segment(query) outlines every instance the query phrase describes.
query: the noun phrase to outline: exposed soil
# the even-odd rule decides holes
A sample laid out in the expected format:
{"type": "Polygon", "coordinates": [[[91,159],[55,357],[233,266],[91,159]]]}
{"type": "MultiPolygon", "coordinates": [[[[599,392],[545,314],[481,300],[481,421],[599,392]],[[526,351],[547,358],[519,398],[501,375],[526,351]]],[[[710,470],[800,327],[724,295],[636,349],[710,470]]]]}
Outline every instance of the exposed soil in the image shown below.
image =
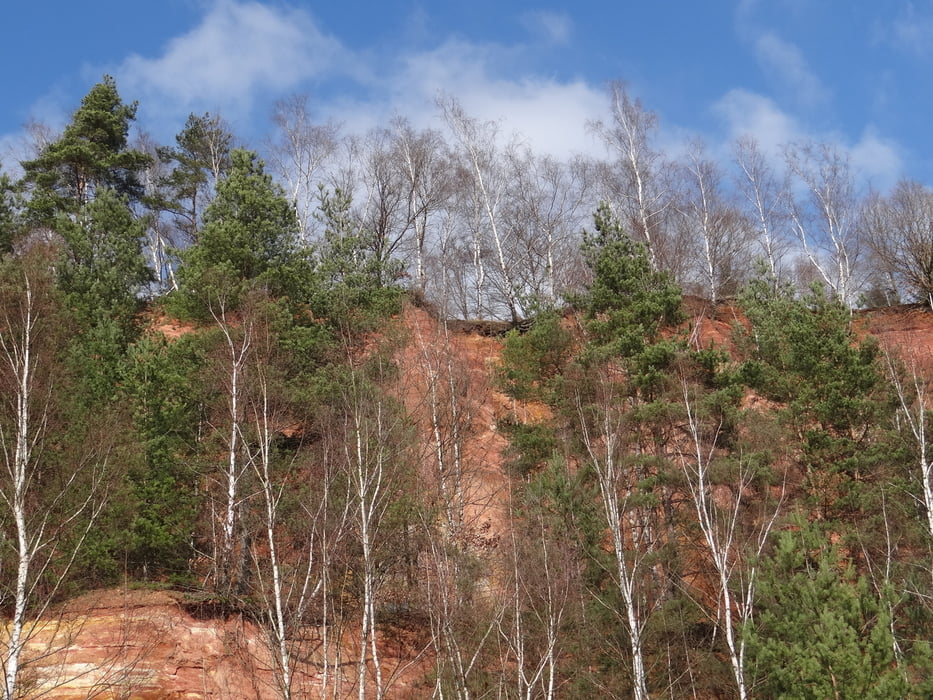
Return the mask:
{"type": "MultiPolygon", "coordinates": [[[[108,590],[88,594],[70,602],[58,618],[45,621],[26,649],[26,655],[36,659],[24,674],[34,693],[56,700],[84,698],[132,698],[136,700],[211,698],[215,699],[276,698],[271,660],[265,638],[253,623],[236,612],[200,608],[180,592],[143,590],[108,590]]],[[[493,549],[506,530],[507,480],[501,468],[507,441],[497,425],[508,414],[530,422],[547,417],[545,407],[517,405],[495,388],[494,375],[501,354],[501,335],[507,327],[494,324],[441,324],[423,309],[410,308],[403,319],[408,342],[399,354],[401,396],[420,427],[426,456],[424,482],[431,485],[432,399],[456,397],[466,441],[462,457],[465,518],[477,549],[493,549]],[[453,389],[446,378],[449,371],[455,378],[453,389]]],[[[914,364],[929,377],[933,372],[933,313],[918,307],[907,306],[861,313],[856,321],[865,332],[875,334],[882,348],[896,351],[907,365],[914,364]]],[[[400,623],[387,635],[383,661],[389,675],[396,671],[389,696],[401,698],[428,696],[430,689],[418,685],[431,663],[424,657],[407,667],[401,655],[413,653],[415,633],[400,623]]],[[[714,346],[729,350],[734,325],[743,321],[734,308],[727,305],[711,308],[698,299],[686,300],[692,317],[691,340],[698,347],[714,346]]],[[[152,329],[174,339],[191,328],[161,316],[152,320],[152,329]]],[[[319,674],[308,672],[299,679],[303,697],[316,698],[320,684],[319,674]]]]}

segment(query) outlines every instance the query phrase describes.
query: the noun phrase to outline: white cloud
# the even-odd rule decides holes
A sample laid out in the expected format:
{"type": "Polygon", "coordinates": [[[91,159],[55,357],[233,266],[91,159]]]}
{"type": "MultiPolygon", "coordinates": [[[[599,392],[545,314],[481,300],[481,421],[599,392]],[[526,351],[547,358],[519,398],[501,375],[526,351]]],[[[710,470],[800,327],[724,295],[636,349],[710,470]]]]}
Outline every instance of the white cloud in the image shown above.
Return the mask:
{"type": "Polygon", "coordinates": [[[817,77],[811,71],[803,54],[797,46],[785,41],[771,32],[765,32],[756,38],[754,46],[756,56],[763,69],[779,81],[789,94],[806,106],[820,105],[826,102],[829,96],[828,91],[817,77]]]}
{"type": "Polygon", "coordinates": [[[755,138],[763,152],[774,158],[779,157],[783,146],[788,143],[799,140],[803,137],[800,127],[793,117],[782,110],[768,97],[740,89],[733,89],[714,104],[713,111],[722,119],[726,126],[728,138],[732,141],[738,137],[748,135],[755,138]]]}
{"type": "Polygon", "coordinates": [[[902,49],[921,57],[928,57],[933,51],[933,13],[929,12],[918,11],[914,3],[909,2],[891,25],[891,43],[897,48],[902,49]]]}
{"type": "MultiPolygon", "coordinates": [[[[507,139],[516,134],[530,146],[558,157],[597,152],[597,143],[585,128],[588,121],[605,117],[607,100],[602,86],[595,87],[582,80],[561,81],[540,75],[510,75],[510,67],[524,63],[527,46],[520,44],[481,43],[453,37],[427,49],[409,51],[398,55],[393,62],[381,67],[382,75],[367,81],[369,95],[365,98],[341,101],[321,106],[325,116],[342,123],[350,133],[361,133],[372,127],[385,124],[392,115],[399,114],[409,118],[415,126],[443,128],[435,101],[439,95],[449,94],[459,101],[468,115],[481,121],[497,121],[501,136],[507,139]]],[[[549,26],[549,37],[556,40],[569,30],[561,16],[550,13],[537,13],[534,20],[549,26]]]]}
{"type": "Polygon", "coordinates": [[[327,115],[342,122],[349,131],[359,132],[378,124],[385,124],[388,116],[395,113],[407,116],[418,126],[440,126],[435,100],[439,94],[449,94],[457,98],[471,117],[484,121],[498,121],[501,134],[507,138],[517,133],[531,146],[559,157],[595,150],[595,141],[586,131],[586,121],[604,117],[606,106],[605,92],[579,80],[564,82],[535,76],[514,78],[503,76],[498,67],[511,64],[520,50],[496,45],[470,43],[460,40],[448,40],[435,49],[407,54],[399,59],[400,69],[385,78],[382,86],[385,92],[365,104],[357,102],[339,105],[327,115]]]}
{"type": "Polygon", "coordinates": [[[863,132],[858,142],[851,146],[849,150],[852,164],[856,172],[866,179],[875,188],[883,191],[892,187],[903,174],[904,164],[898,144],[892,140],[884,138],[878,134],[874,128],[870,127],[863,132]]]}
{"type": "Polygon", "coordinates": [[[567,15],[549,11],[541,10],[539,11],[527,12],[522,15],[521,20],[524,27],[534,35],[542,38],[548,43],[556,45],[565,45],[569,43],[573,29],[573,22],[567,15]]]}
{"type": "Polygon", "coordinates": [[[137,97],[147,105],[167,105],[177,113],[210,108],[237,111],[249,110],[256,92],[293,89],[306,79],[353,70],[355,64],[339,41],[322,32],[307,13],[252,2],[238,3],[231,0],[221,0],[212,6],[199,25],[189,32],[170,41],[161,56],[150,58],[131,55],[114,71],[122,90],[137,97]]]}
{"type": "Polygon", "coordinates": [[[895,141],[883,137],[872,127],[866,128],[857,141],[853,143],[836,133],[819,133],[807,130],[791,116],[782,110],[769,98],[743,90],[736,89],[729,92],[714,105],[714,111],[725,124],[727,138],[732,141],[741,136],[749,135],[755,138],[764,153],[776,164],[781,163],[784,146],[790,144],[811,141],[832,144],[848,153],[853,170],[859,180],[871,183],[875,188],[883,190],[893,185],[902,174],[904,165],[900,148],[895,141]]]}

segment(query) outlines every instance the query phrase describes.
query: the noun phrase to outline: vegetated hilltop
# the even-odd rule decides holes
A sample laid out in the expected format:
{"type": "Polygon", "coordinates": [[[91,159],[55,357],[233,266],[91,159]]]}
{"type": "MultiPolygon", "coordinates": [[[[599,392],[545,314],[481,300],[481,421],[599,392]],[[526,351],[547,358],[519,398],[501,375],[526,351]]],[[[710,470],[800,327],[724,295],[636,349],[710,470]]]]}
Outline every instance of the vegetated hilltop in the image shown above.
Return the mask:
{"type": "Polygon", "coordinates": [[[60,136],[39,147],[18,181],[0,175],[0,424],[5,469],[0,470],[0,605],[8,621],[0,642],[3,699],[52,691],[132,697],[134,693],[278,697],[771,697],[933,697],[933,607],[928,592],[933,530],[933,488],[924,314],[855,315],[845,304],[863,286],[869,299],[930,298],[926,237],[931,191],[907,182],[871,203],[856,232],[836,225],[855,220],[850,168],[837,148],[814,144],[787,148],[787,187],[751,142],[739,146],[744,212],[699,148],[673,171],[649,143],[656,119],[616,85],[611,123],[595,125],[609,149],[606,162],[563,164],[499,146],[493,131],[447,99],[441,108],[456,143],[397,121],[319,173],[308,161],[319,148],[341,152],[330,131],[308,123],[302,102],[280,113],[284,140],[272,149],[280,166],[298,155],[299,182],[242,148],[219,117],[192,115],[172,147],[134,148],[128,139],[136,110],[107,78],[90,91],[60,136]],[[451,316],[535,317],[520,325],[440,322],[410,300],[425,298],[451,316]],[[141,300],[158,299],[172,319],[143,323],[141,300]],[[852,267],[854,246],[871,246],[872,262],[852,267]],[[682,289],[732,303],[706,306],[682,289]],[[95,609],[111,622],[94,631],[95,609]],[[573,315],[552,310],[572,299],[573,315]],[[200,640],[205,660],[189,661],[200,640]]]}
{"type": "MultiPolygon", "coordinates": [[[[445,623],[485,666],[466,679],[476,688],[504,682],[487,676],[502,663],[504,673],[519,673],[515,647],[524,644],[539,664],[561,666],[606,650],[593,638],[576,647],[572,601],[579,575],[603,577],[613,568],[608,559],[588,573],[569,547],[545,537],[538,542],[515,543],[543,526],[559,540],[574,535],[557,524],[565,517],[592,517],[594,512],[551,512],[558,520],[545,525],[541,510],[557,507],[523,493],[548,467],[539,464],[520,474],[532,449],[516,438],[516,426],[538,427],[554,423],[556,410],[540,395],[518,399],[502,391],[503,346],[520,338],[483,324],[443,324],[422,308],[407,306],[400,320],[395,387],[414,428],[412,448],[421,455],[415,490],[434,501],[450,495],[450,503],[430,509],[430,517],[458,532],[444,544],[460,554],[439,551],[437,542],[423,544],[410,586],[390,575],[378,596],[378,654],[386,697],[431,697],[435,687],[431,678],[451,660],[452,652],[443,645],[445,623]],[[428,608],[457,603],[442,598],[448,566],[473,579],[464,618],[428,608]],[[513,605],[542,617],[535,620],[510,619],[513,605]],[[548,633],[547,606],[565,616],[548,633]],[[546,566],[547,570],[519,571],[522,563],[546,566]],[[561,652],[548,661],[550,644],[558,645],[561,652]],[[495,645],[482,640],[483,634],[500,637],[495,645]]],[[[261,600],[122,587],[85,595],[67,603],[30,639],[27,657],[49,644],[55,652],[29,665],[30,688],[48,698],[208,698],[283,697],[274,636],[264,626],[261,600]]],[[[710,476],[712,503],[692,502],[689,482],[671,477],[666,488],[674,520],[656,525],[681,531],[677,537],[659,536],[656,553],[646,555],[644,571],[630,567],[632,585],[645,586],[643,597],[657,591],[656,573],[680,566],[678,589],[694,598],[694,609],[678,609],[683,603],[659,601],[653,611],[640,607],[648,631],[659,617],[661,629],[684,626],[676,650],[667,642],[673,665],[721,665],[716,673],[726,674],[729,649],[714,629],[716,614],[703,615],[702,606],[716,607],[722,594],[704,530],[681,523],[698,510],[714,516],[735,512],[736,492],[723,477],[710,476]]],[[[354,694],[359,680],[354,658],[373,656],[371,649],[360,655],[360,623],[353,612],[330,632],[339,640],[323,640],[322,620],[307,619],[289,640],[301,654],[291,678],[292,698],[354,694]]],[[[933,313],[906,306],[860,313],[856,321],[860,334],[870,332],[883,348],[896,348],[903,359],[914,358],[926,373],[933,367],[933,313]]],[[[799,466],[791,479],[763,490],[751,482],[744,483],[742,513],[755,528],[763,523],[750,514],[764,505],[780,486],[786,487],[778,527],[796,510],[808,520],[832,519],[831,538],[838,542],[846,537],[844,518],[831,518],[807,493],[807,469],[799,466]]],[[[736,327],[748,327],[749,320],[731,303],[712,308],[689,297],[685,336],[694,349],[725,348],[736,361],[736,327]]],[[[727,674],[692,683],[698,697],[719,697],[729,685],[727,674]]],[[[153,322],[153,331],[176,338],[200,331],[163,317],[153,322]]],[[[613,548],[605,524],[597,525],[597,549],[609,557],[613,548]]],[[[576,456],[561,489],[571,489],[583,466],[576,456]]],[[[762,581],[765,619],[769,596],[777,596],[775,579],[762,581]]],[[[872,544],[865,542],[866,551],[850,557],[874,567],[872,544]]],[[[624,534],[626,547],[639,554],[635,530],[624,534]]],[[[832,587],[823,579],[820,600],[831,606],[832,587]]],[[[743,604],[740,587],[731,586],[735,615],[743,604]]],[[[578,334],[581,320],[567,317],[560,324],[578,334]]],[[[375,692],[372,657],[363,684],[375,692]]],[[[726,551],[732,566],[740,568],[746,555],[726,551]]],[[[573,696],[573,679],[563,676],[557,685],[573,696]]],[[[689,432],[672,452],[690,453],[689,432]]],[[[893,523],[894,537],[906,538],[903,524],[893,523]]],[[[659,641],[648,635],[644,646],[650,654],[659,641]]],[[[822,545],[812,543],[811,557],[824,556],[822,545]]],[[[591,489],[586,496],[594,506],[601,498],[591,489]]],[[[609,618],[607,629],[619,629],[622,623],[609,618]]],[[[646,513],[630,508],[628,517],[646,513]]],[[[878,619],[866,609],[868,623],[878,619]]]]}

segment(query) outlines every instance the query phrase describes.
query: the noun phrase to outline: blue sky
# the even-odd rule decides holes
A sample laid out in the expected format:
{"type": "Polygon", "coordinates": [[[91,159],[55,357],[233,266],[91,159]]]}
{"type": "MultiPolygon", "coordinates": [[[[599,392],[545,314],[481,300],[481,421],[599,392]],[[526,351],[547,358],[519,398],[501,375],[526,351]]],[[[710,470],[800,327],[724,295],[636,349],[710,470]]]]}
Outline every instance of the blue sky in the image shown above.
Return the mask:
{"type": "Polygon", "coordinates": [[[32,118],[60,128],[88,89],[105,73],[114,75],[124,100],[139,100],[138,125],[168,143],[191,112],[222,113],[245,143],[258,146],[269,131],[270,106],[278,98],[306,92],[317,118],[339,120],[347,132],[362,131],[399,113],[420,126],[439,125],[432,101],[440,90],[459,98],[470,115],[501,121],[504,132],[519,131],[533,146],[561,155],[598,149],[585,124],[606,114],[606,81],[621,79],[660,118],[660,143],[670,149],[697,135],[724,155],[733,137],[750,132],[767,148],[812,138],[845,147],[866,179],[883,189],[904,175],[933,185],[933,140],[930,136],[933,107],[933,0],[711,0],[599,1],[576,3],[476,0],[470,2],[246,0],[162,0],[152,3],[100,0],[84,3],[37,0],[6,4],[0,38],[4,101],[0,116],[0,158],[9,165],[21,151],[22,125],[32,118]]]}

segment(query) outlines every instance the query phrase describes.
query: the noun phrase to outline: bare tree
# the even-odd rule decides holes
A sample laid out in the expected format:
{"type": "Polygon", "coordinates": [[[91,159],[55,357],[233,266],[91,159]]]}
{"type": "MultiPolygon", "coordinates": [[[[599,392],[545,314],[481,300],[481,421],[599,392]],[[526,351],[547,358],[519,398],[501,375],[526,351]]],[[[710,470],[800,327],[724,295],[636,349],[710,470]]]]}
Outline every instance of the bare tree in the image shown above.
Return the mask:
{"type": "Polygon", "coordinates": [[[925,512],[927,533],[933,541],[933,446],[929,432],[931,420],[927,381],[914,357],[908,372],[903,372],[898,358],[893,350],[887,348],[885,355],[889,378],[895,391],[899,407],[897,427],[908,436],[915,450],[916,467],[915,480],[919,482],[923,508],[925,512]]]}
{"type": "Polygon", "coordinates": [[[632,693],[635,700],[648,700],[648,673],[645,661],[645,631],[649,614],[657,602],[651,591],[651,567],[646,560],[656,547],[657,530],[654,526],[652,508],[643,503],[644,494],[640,488],[643,478],[637,459],[632,459],[632,451],[639,452],[637,433],[632,427],[625,397],[618,389],[619,379],[607,366],[596,379],[597,400],[586,405],[578,393],[576,400],[577,416],[586,459],[596,476],[601,496],[601,503],[615,565],[614,580],[622,599],[622,620],[628,635],[632,680],[632,693]]]}
{"type": "Polygon", "coordinates": [[[882,278],[880,283],[890,288],[896,298],[913,298],[933,307],[933,190],[915,181],[901,180],[886,198],[874,193],[863,208],[862,226],[882,278]]]}
{"type": "Polygon", "coordinates": [[[148,199],[154,203],[149,205],[150,213],[147,224],[145,247],[149,258],[149,263],[154,273],[155,293],[159,294],[169,290],[178,290],[178,285],[175,276],[175,266],[171,249],[179,245],[176,235],[177,231],[170,221],[163,214],[167,205],[163,191],[163,184],[168,176],[166,165],[158,156],[158,148],[148,134],[141,134],[134,147],[151,156],[150,166],[142,173],[141,179],[148,199]]]}
{"type": "Polygon", "coordinates": [[[481,473],[489,455],[476,449],[477,422],[482,420],[482,408],[489,399],[490,387],[484,382],[478,382],[464,363],[461,347],[443,319],[435,323],[416,323],[413,340],[416,357],[413,370],[406,373],[403,395],[409,397],[409,413],[420,424],[425,452],[418,461],[423,467],[419,473],[424,505],[421,523],[425,538],[423,591],[430,624],[436,671],[435,698],[453,697],[462,700],[473,697],[476,677],[485,669],[506,605],[487,583],[493,560],[493,535],[489,527],[489,514],[498,491],[490,489],[489,475],[481,473]]]}
{"type": "Polygon", "coordinates": [[[719,498],[713,493],[716,487],[711,470],[715,467],[718,456],[722,422],[713,416],[701,416],[699,399],[685,377],[681,379],[686,437],[684,447],[678,449],[680,463],[701,534],[713,567],[717,595],[715,611],[711,615],[721,629],[726,642],[731,667],[739,698],[743,700],[749,697],[749,683],[746,677],[746,640],[742,633],[743,627],[752,620],[755,607],[758,563],[782,507],[783,495],[771,503],[767,494],[759,493],[755,500],[761,503],[761,513],[757,516],[747,513],[749,496],[758,475],[757,468],[740,455],[734,463],[735,470],[731,483],[720,484],[719,498]],[[751,516],[752,523],[742,522],[751,516]]]}
{"type": "Polygon", "coordinates": [[[383,588],[392,572],[390,553],[396,562],[405,560],[396,554],[408,544],[400,497],[411,489],[404,414],[384,389],[391,373],[388,359],[377,354],[360,366],[349,368],[335,405],[342,448],[341,461],[347,485],[349,523],[359,558],[353,569],[360,586],[359,655],[356,664],[358,697],[362,700],[367,696],[370,679],[376,698],[383,698],[393,678],[385,678],[381,657],[377,619],[383,588]],[[397,524],[403,529],[395,531],[391,528],[393,508],[397,524]]]}
{"type": "Polygon", "coordinates": [[[751,136],[737,139],[735,146],[735,161],[740,171],[735,181],[744,201],[744,211],[747,218],[754,223],[760,257],[764,260],[771,278],[778,282],[784,279],[784,260],[790,249],[787,227],[790,217],[788,184],[785,178],[781,179],[751,136]]]}
{"type": "Polygon", "coordinates": [[[275,103],[273,121],[279,131],[278,139],[267,146],[267,156],[270,168],[280,179],[295,206],[302,232],[306,240],[315,238],[315,219],[313,214],[318,205],[320,185],[329,183],[327,168],[338,153],[340,141],[340,128],[334,122],[314,123],[308,108],[308,96],[296,95],[275,103]]]}
{"type": "Polygon", "coordinates": [[[402,252],[414,248],[419,289],[424,289],[424,252],[429,218],[447,196],[444,178],[438,171],[438,154],[430,149],[438,148],[438,142],[429,131],[418,136],[405,122],[397,122],[393,129],[374,129],[362,140],[358,149],[358,164],[357,171],[360,193],[357,211],[359,230],[363,232],[377,268],[390,274],[394,278],[378,280],[381,285],[393,284],[404,271],[400,256],[402,252]]]}
{"type": "Polygon", "coordinates": [[[657,128],[657,114],[645,110],[640,100],[631,97],[625,84],[614,81],[609,87],[611,120],[608,124],[598,120],[589,126],[604,142],[611,157],[605,179],[606,196],[613,204],[614,212],[635,239],[645,243],[653,266],[657,269],[663,266],[665,241],[663,223],[669,200],[669,194],[660,175],[661,153],[652,148],[651,140],[657,128]]]}
{"type": "Polygon", "coordinates": [[[503,214],[504,225],[509,229],[508,239],[514,242],[514,254],[517,259],[515,277],[522,297],[545,307],[556,306],[567,290],[579,286],[579,232],[593,208],[589,198],[592,187],[593,165],[581,158],[567,164],[549,156],[538,156],[526,147],[516,147],[507,152],[509,183],[503,214]]]}
{"type": "Polygon", "coordinates": [[[836,147],[828,144],[807,143],[802,145],[792,144],[785,149],[785,157],[788,167],[804,188],[806,199],[793,201],[791,209],[792,227],[807,258],[829,290],[844,303],[851,304],[858,287],[857,273],[861,252],[857,223],[857,205],[854,179],[848,156],[836,147]]]}
{"type": "MultiPolygon", "coordinates": [[[[250,469],[245,453],[244,436],[246,429],[246,383],[250,368],[254,331],[253,320],[247,312],[241,320],[241,315],[233,309],[228,293],[221,285],[206,292],[206,305],[218,333],[218,340],[207,370],[211,375],[208,380],[216,383],[217,396],[223,398],[206,417],[203,439],[209,446],[214,439],[222,444],[223,462],[210,478],[213,486],[210,501],[211,514],[210,559],[212,566],[211,575],[215,589],[225,594],[232,594],[234,584],[239,578],[234,558],[240,534],[240,514],[243,497],[241,482],[250,469]]],[[[246,552],[242,547],[239,553],[244,564],[246,552]]]]}
{"type": "Polygon", "coordinates": [[[309,658],[312,652],[307,628],[311,623],[309,611],[313,605],[322,610],[324,651],[322,662],[321,687],[324,698],[332,685],[328,628],[328,569],[334,548],[341,542],[346,530],[346,513],[332,512],[331,492],[334,475],[324,470],[312,484],[309,459],[302,460],[299,453],[281,449],[286,432],[296,429],[294,406],[288,399],[288,379],[283,368],[283,358],[269,314],[272,310],[271,301],[259,298],[250,308],[253,350],[247,356],[249,375],[244,387],[244,458],[255,476],[258,507],[252,509],[256,514],[254,525],[257,536],[249,538],[253,571],[250,591],[261,607],[259,621],[268,636],[278,690],[285,699],[306,697],[309,692],[309,658]]]}
{"type": "Polygon", "coordinates": [[[393,140],[392,145],[393,156],[402,172],[403,192],[407,210],[407,219],[414,230],[415,272],[415,286],[424,293],[427,286],[426,257],[428,253],[428,240],[429,224],[451,198],[454,181],[450,150],[440,133],[432,130],[416,131],[407,120],[396,118],[392,123],[393,140]]]}
{"type": "Polygon", "coordinates": [[[560,666],[565,654],[565,624],[575,600],[579,600],[579,560],[575,555],[573,538],[557,528],[547,504],[525,495],[520,504],[514,489],[509,499],[509,537],[503,553],[504,583],[509,603],[498,625],[504,651],[501,660],[503,677],[514,674],[517,696],[525,699],[544,698],[551,700],[559,696],[560,666]]]}
{"type": "Polygon", "coordinates": [[[681,168],[683,187],[677,204],[681,223],[698,249],[696,273],[700,281],[700,287],[714,306],[723,296],[735,295],[750,267],[749,254],[752,228],[723,191],[720,168],[705,155],[703,144],[696,142],[690,149],[681,168]]]}
{"type": "Polygon", "coordinates": [[[88,445],[69,462],[70,473],[55,475],[45,462],[56,415],[55,403],[64,382],[57,354],[64,350],[63,319],[57,316],[54,283],[51,272],[54,256],[37,245],[21,258],[4,260],[0,269],[0,377],[4,398],[0,408],[0,446],[3,462],[0,484],[0,497],[8,512],[12,541],[5,541],[13,553],[13,583],[3,582],[1,602],[9,612],[9,620],[0,636],[0,664],[3,670],[2,699],[7,700],[23,697],[21,681],[27,662],[26,647],[41,628],[39,620],[59,592],[105,502],[102,482],[107,464],[109,442],[100,436],[88,436],[88,445]]]}
{"type": "MultiPolygon", "coordinates": [[[[512,322],[520,320],[524,313],[516,280],[516,266],[512,257],[514,246],[502,218],[502,209],[508,183],[498,139],[498,126],[491,122],[482,123],[467,114],[458,101],[450,96],[438,99],[439,109],[458,146],[464,170],[468,173],[469,193],[470,201],[468,205],[469,226],[473,234],[474,265],[482,293],[482,281],[487,278],[485,245],[491,245],[496,275],[489,280],[496,286],[512,322]]],[[[484,304],[478,303],[478,308],[482,309],[484,304]]]]}

